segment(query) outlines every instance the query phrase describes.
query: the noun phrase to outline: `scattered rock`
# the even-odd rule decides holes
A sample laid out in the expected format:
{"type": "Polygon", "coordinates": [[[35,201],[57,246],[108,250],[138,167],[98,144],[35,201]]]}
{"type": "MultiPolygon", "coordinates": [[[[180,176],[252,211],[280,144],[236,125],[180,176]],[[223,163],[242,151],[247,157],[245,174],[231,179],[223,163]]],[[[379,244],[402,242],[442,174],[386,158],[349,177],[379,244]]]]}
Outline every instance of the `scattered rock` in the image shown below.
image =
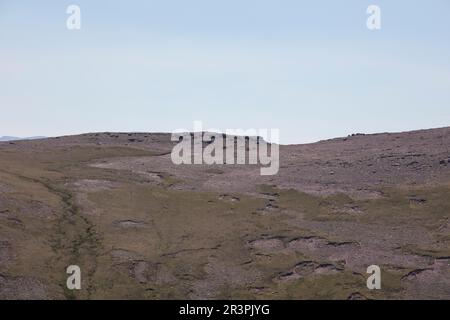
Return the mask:
{"type": "Polygon", "coordinates": [[[315,274],[333,274],[338,272],[342,270],[342,269],[336,267],[335,265],[331,264],[322,264],[318,266],[314,271],[315,274]]]}
{"type": "Polygon", "coordinates": [[[134,264],[133,272],[133,276],[138,282],[143,283],[154,282],[156,281],[157,271],[157,265],[154,264],[146,261],[139,261],[134,264]]]}
{"type": "Polygon", "coordinates": [[[290,272],[282,274],[276,280],[283,281],[290,281],[299,279],[314,275],[334,274],[343,270],[337,267],[332,264],[320,264],[316,262],[312,261],[303,261],[294,266],[294,268],[290,272]]]}
{"type": "Polygon", "coordinates": [[[433,270],[430,268],[425,268],[423,269],[418,269],[411,271],[400,279],[405,280],[412,280],[416,279],[419,275],[425,272],[433,270]]]}
{"type": "Polygon", "coordinates": [[[348,300],[369,300],[365,296],[358,292],[355,292],[351,294],[350,295],[347,299],[348,300]]]}
{"type": "Polygon", "coordinates": [[[219,196],[219,200],[227,201],[232,202],[239,202],[240,200],[240,198],[226,194],[223,194],[219,196]]]}
{"type": "Polygon", "coordinates": [[[118,221],[114,222],[115,225],[121,228],[144,228],[148,225],[144,222],[131,220],[120,220],[122,221],[118,221]]]}
{"type": "Polygon", "coordinates": [[[425,199],[414,195],[409,197],[409,203],[412,205],[420,205],[425,203],[428,201],[425,199]]]}
{"type": "Polygon", "coordinates": [[[95,192],[109,190],[114,188],[118,186],[118,183],[111,181],[105,180],[87,179],[83,179],[72,183],[72,186],[76,189],[81,192],[95,192]]]}
{"type": "Polygon", "coordinates": [[[277,238],[271,238],[269,239],[260,239],[249,242],[249,246],[257,250],[268,253],[272,252],[276,252],[281,250],[285,247],[284,243],[281,239],[277,238]]]}

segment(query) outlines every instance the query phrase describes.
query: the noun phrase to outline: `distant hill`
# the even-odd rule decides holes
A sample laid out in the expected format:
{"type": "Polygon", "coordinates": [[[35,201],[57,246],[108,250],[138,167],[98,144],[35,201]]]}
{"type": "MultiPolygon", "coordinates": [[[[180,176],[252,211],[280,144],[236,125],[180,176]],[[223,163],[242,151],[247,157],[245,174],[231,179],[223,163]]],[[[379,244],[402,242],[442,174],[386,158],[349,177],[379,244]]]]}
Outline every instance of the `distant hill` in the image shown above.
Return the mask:
{"type": "Polygon", "coordinates": [[[22,137],[5,136],[1,136],[0,138],[0,142],[5,141],[10,141],[23,140],[27,140],[42,139],[47,137],[42,136],[26,137],[20,138],[22,137]]]}
{"type": "MultiPolygon", "coordinates": [[[[260,165],[232,164],[239,151],[261,149],[249,143],[245,148],[225,143],[222,155],[227,164],[175,164],[171,158],[175,144],[170,133],[99,132],[34,140],[0,143],[0,299],[206,299],[402,299],[450,299],[450,127],[399,133],[358,134],[307,144],[279,145],[279,170],[276,175],[260,175],[260,165]],[[82,290],[64,290],[64,272],[74,262],[81,267],[82,290]],[[367,290],[366,272],[372,263],[382,266],[381,278],[382,290],[367,290]],[[234,156],[226,158],[227,152],[234,156]]],[[[210,144],[204,143],[199,151],[204,153],[210,144]]]]}

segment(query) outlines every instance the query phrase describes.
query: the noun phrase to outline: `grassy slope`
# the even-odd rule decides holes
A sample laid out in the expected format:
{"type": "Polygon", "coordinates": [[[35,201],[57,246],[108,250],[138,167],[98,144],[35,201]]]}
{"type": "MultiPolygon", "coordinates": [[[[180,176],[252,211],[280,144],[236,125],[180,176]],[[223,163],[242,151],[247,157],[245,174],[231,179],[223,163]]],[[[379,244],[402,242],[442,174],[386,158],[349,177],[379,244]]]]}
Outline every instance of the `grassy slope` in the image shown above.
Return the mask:
{"type": "MultiPolygon", "coordinates": [[[[13,246],[15,258],[12,263],[0,268],[0,273],[9,276],[27,276],[39,279],[47,286],[51,298],[183,298],[190,297],[249,298],[345,298],[356,291],[368,297],[399,297],[402,290],[401,277],[409,270],[385,272],[383,276],[384,291],[370,293],[365,287],[365,275],[346,270],[335,275],[316,275],[287,282],[273,281],[277,277],[301,262],[313,259],[300,253],[283,251],[266,253],[250,248],[248,244],[253,240],[274,236],[286,242],[301,236],[310,236],[312,231],[292,224],[296,212],[309,221],[344,221],[351,219],[363,224],[384,224],[400,226],[425,225],[432,233],[450,211],[449,186],[417,187],[413,189],[384,189],[384,198],[371,200],[354,200],[345,195],[340,194],[325,198],[299,193],[293,190],[279,190],[260,185],[261,192],[277,193],[277,209],[266,215],[260,209],[268,205],[268,200],[235,194],[239,201],[219,198],[219,194],[172,190],[162,186],[149,186],[142,178],[130,172],[93,168],[86,165],[93,160],[111,157],[153,155],[149,152],[128,148],[98,147],[75,147],[70,149],[56,148],[51,151],[37,151],[30,153],[7,151],[0,156],[0,181],[13,187],[14,191],[8,194],[7,211],[17,219],[0,219],[0,234],[13,246]],[[108,190],[88,193],[88,201],[98,208],[97,214],[88,214],[81,209],[67,184],[80,179],[110,180],[120,182],[119,187],[108,190]],[[74,292],[65,289],[65,267],[70,264],[79,264],[83,272],[83,290],[74,292]],[[121,220],[141,221],[143,228],[119,229],[115,223],[121,220]],[[349,205],[360,207],[367,214],[350,216],[338,210],[349,205]],[[408,200],[412,194],[428,199],[425,203],[417,205],[408,200]],[[133,255],[132,259],[115,258],[113,252],[133,255]]],[[[433,256],[450,256],[449,247],[423,248],[414,245],[401,247],[405,252],[433,256]]],[[[436,241],[448,243],[448,236],[435,233],[436,241]]],[[[330,241],[345,241],[349,239],[330,239],[330,241]]],[[[335,264],[333,260],[317,262],[335,264]]]]}

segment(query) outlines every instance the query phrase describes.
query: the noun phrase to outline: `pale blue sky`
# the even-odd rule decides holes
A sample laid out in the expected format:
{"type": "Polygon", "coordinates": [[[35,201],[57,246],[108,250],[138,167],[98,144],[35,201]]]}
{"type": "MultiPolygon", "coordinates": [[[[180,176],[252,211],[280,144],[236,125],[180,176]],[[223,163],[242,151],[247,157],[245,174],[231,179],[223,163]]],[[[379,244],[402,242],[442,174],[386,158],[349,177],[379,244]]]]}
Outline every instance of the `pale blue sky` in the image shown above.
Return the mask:
{"type": "Polygon", "coordinates": [[[39,135],[49,136],[98,131],[171,131],[180,128],[191,129],[194,120],[202,120],[205,128],[257,128],[279,128],[282,143],[302,143],[360,132],[401,131],[450,125],[450,2],[446,0],[416,1],[317,0],[313,1],[287,0],[212,0],[108,1],[82,0],[62,1],[0,0],[0,135],[30,136],[39,135]],[[79,32],[66,30],[66,7],[71,4],[80,5],[82,14],[82,28],[79,32]],[[380,5],[382,14],[382,30],[370,32],[366,27],[366,7],[371,4],[380,5]]]}

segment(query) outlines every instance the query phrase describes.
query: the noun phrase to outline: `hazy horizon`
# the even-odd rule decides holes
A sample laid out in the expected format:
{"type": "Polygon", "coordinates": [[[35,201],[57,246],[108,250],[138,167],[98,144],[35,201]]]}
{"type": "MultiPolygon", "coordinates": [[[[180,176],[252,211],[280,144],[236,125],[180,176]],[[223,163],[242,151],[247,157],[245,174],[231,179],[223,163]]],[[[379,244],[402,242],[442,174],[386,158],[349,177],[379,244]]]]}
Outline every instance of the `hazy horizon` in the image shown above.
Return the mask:
{"type": "MultiPolygon", "coordinates": [[[[125,134],[130,133],[145,134],[149,133],[152,134],[156,134],[165,133],[169,134],[172,132],[150,131],[93,131],[89,132],[84,132],[69,134],[46,136],[41,135],[23,136],[0,135],[0,142],[12,141],[12,139],[23,140],[27,140],[42,139],[58,137],[78,135],[88,134],[103,133],[121,133],[125,134]]],[[[326,140],[337,138],[341,138],[355,134],[362,134],[366,135],[379,134],[395,134],[409,132],[427,130],[440,129],[450,127],[450,126],[446,126],[427,128],[421,128],[412,130],[400,131],[369,132],[352,132],[345,135],[326,138],[313,141],[303,142],[295,142],[285,143],[281,142],[280,145],[288,145],[305,144],[314,143],[326,140]]],[[[221,131],[213,131],[219,133],[226,133],[221,131]]]]}

